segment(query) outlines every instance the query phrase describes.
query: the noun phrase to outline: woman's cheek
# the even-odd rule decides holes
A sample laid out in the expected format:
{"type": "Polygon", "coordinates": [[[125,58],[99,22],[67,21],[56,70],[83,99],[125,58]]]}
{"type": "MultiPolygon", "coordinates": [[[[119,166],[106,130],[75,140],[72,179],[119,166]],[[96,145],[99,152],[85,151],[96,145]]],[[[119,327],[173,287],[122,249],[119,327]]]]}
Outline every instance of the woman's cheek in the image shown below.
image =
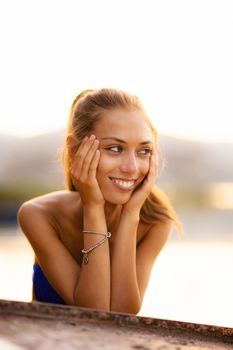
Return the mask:
{"type": "Polygon", "coordinates": [[[112,170],[116,165],[117,167],[118,163],[116,160],[116,157],[108,155],[106,152],[100,150],[100,158],[98,167],[102,170],[101,171],[107,172],[112,170]]]}
{"type": "Polygon", "coordinates": [[[108,157],[105,153],[100,151],[100,157],[99,162],[97,167],[96,176],[99,183],[99,184],[104,180],[106,180],[106,175],[107,177],[109,173],[111,173],[112,166],[110,157],[108,157]]]}

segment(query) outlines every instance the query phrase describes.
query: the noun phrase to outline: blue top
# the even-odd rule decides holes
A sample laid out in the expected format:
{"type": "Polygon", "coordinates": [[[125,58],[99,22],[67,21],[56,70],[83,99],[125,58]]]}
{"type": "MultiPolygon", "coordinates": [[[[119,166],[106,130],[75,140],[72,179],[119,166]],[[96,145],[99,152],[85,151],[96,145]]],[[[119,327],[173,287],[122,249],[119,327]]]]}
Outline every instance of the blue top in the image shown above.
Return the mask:
{"type": "Polygon", "coordinates": [[[38,264],[34,264],[33,267],[33,275],[32,279],[33,283],[33,288],[36,300],[39,301],[48,303],[61,304],[65,305],[66,304],[62,298],[61,298],[50,284],[44,274],[41,268],[38,264]]]}

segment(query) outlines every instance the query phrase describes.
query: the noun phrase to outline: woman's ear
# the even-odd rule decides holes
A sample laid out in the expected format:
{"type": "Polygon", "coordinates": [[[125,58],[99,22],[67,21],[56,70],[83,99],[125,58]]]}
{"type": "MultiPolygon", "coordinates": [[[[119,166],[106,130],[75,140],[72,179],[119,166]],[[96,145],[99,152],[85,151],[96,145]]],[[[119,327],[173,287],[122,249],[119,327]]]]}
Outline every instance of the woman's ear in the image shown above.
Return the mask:
{"type": "Polygon", "coordinates": [[[72,135],[68,135],[70,136],[67,136],[66,140],[66,144],[69,155],[71,159],[73,159],[77,150],[78,144],[76,138],[72,135]]]}

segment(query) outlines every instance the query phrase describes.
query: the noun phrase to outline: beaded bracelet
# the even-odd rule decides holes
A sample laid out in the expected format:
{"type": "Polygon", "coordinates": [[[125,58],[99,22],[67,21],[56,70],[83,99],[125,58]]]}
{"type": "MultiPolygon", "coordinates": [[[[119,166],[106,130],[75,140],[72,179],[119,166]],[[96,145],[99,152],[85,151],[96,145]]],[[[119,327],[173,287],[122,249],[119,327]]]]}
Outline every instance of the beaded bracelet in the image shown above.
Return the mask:
{"type": "Polygon", "coordinates": [[[108,239],[111,237],[111,233],[110,232],[104,233],[95,232],[91,231],[83,231],[84,233],[95,234],[99,234],[104,236],[104,238],[93,246],[87,249],[82,249],[81,251],[83,255],[82,260],[82,262],[85,264],[87,264],[89,260],[88,258],[88,254],[90,253],[100,246],[108,239]]]}

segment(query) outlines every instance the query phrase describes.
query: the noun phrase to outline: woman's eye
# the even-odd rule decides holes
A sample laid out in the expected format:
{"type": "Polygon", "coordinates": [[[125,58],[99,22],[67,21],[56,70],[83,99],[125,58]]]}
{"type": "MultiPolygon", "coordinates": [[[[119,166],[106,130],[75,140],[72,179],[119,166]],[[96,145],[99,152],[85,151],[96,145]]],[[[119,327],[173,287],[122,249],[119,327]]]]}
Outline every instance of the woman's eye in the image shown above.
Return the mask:
{"type": "Polygon", "coordinates": [[[122,151],[122,147],[120,146],[111,146],[113,147],[108,147],[107,150],[109,150],[115,153],[118,153],[122,151]]]}
{"type": "Polygon", "coordinates": [[[145,156],[151,154],[152,150],[149,148],[145,148],[147,149],[143,149],[138,152],[139,154],[145,156]]]}
{"type": "MultiPolygon", "coordinates": [[[[123,147],[121,146],[117,146],[117,145],[115,146],[108,147],[106,148],[109,152],[110,151],[114,153],[121,153],[123,151],[123,147]]],[[[146,149],[142,149],[137,152],[138,154],[138,155],[142,156],[146,156],[150,154],[151,154],[152,150],[149,148],[144,148],[146,149]]]]}

